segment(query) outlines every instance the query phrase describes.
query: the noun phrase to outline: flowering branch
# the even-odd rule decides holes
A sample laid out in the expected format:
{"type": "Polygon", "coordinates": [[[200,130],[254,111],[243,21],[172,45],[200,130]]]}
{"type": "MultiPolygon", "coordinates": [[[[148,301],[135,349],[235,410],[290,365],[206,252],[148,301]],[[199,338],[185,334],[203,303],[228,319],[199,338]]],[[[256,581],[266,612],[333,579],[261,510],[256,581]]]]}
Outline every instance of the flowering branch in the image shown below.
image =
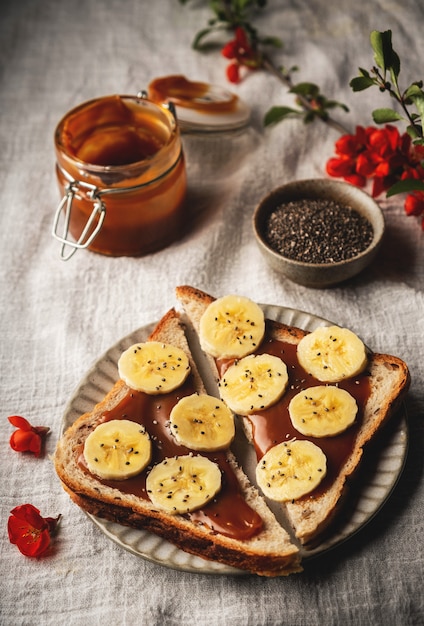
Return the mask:
{"type": "MultiPolygon", "coordinates": [[[[204,45],[204,40],[210,35],[220,31],[235,32],[237,28],[242,28],[246,33],[253,47],[256,48],[259,44],[264,45],[271,45],[277,47],[283,46],[281,40],[275,37],[259,37],[257,29],[253,26],[251,22],[258,10],[264,9],[268,0],[210,0],[209,5],[215,16],[208,21],[208,26],[198,32],[191,46],[196,50],[201,50],[204,45]]],[[[188,0],[179,0],[181,4],[187,4],[188,0]]]]}
{"type": "MultiPolygon", "coordinates": [[[[304,123],[310,123],[316,119],[320,120],[341,133],[349,132],[344,126],[330,117],[328,110],[339,107],[348,112],[348,107],[341,103],[328,99],[320,93],[319,87],[313,83],[302,83],[294,84],[291,77],[291,72],[283,69],[285,68],[278,69],[267,55],[263,55],[262,67],[274,76],[288,88],[290,93],[296,94],[296,99],[297,103],[302,108],[296,109],[289,107],[272,107],[265,116],[264,121],[265,126],[277,123],[288,117],[294,117],[303,118],[304,123]]],[[[294,66],[291,71],[297,70],[294,66]]]]}
{"type": "MultiPolygon", "coordinates": [[[[407,173],[401,173],[398,180],[387,191],[387,197],[406,192],[420,192],[407,197],[405,203],[405,211],[411,215],[420,215],[424,213],[424,172],[421,165],[424,155],[424,150],[420,147],[424,146],[424,94],[422,80],[412,82],[403,92],[399,85],[399,76],[401,67],[399,57],[392,46],[392,34],[390,30],[383,32],[373,31],[370,36],[370,40],[376,65],[369,71],[359,68],[359,76],[351,80],[350,85],[354,92],[361,91],[373,86],[377,86],[381,92],[387,92],[397,103],[405,115],[402,115],[392,108],[379,108],[372,112],[373,120],[378,124],[402,121],[407,123],[406,131],[414,144],[410,152],[412,166],[407,173]],[[415,106],[416,111],[411,111],[411,106],[415,106]]],[[[421,224],[424,230],[424,218],[421,224]]]]}
{"type": "Polygon", "coordinates": [[[374,52],[374,58],[376,65],[369,71],[359,68],[359,76],[351,80],[350,85],[353,91],[361,91],[372,86],[377,86],[381,92],[387,92],[400,106],[404,113],[405,117],[392,108],[384,108],[376,109],[372,114],[374,121],[378,124],[388,123],[398,121],[404,121],[408,122],[407,132],[413,139],[415,145],[424,145],[423,131],[424,111],[424,93],[422,89],[423,81],[415,81],[407,89],[402,92],[399,85],[400,63],[399,57],[392,47],[392,34],[390,30],[383,32],[373,31],[370,36],[371,45],[374,52]],[[409,108],[412,104],[416,106],[418,112],[411,112],[409,108]]]}
{"type": "MultiPolygon", "coordinates": [[[[235,33],[235,38],[222,47],[222,55],[231,61],[227,68],[227,77],[230,82],[236,83],[240,82],[242,68],[247,71],[260,70],[266,70],[286,86],[296,97],[296,103],[299,108],[285,107],[273,107],[266,115],[264,121],[266,126],[277,123],[288,117],[296,117],[303,120],[306,124],[318,119],[326,123],[340,132],[347,132],[346,128],[331,118],[329,114],[329,110],[339,107],[348,112],[346,105],[326,98],[316,84],[305,82],[295,84],[292,79],[291,73],[298,68],[293,67],[289,72],[283,68],[277,68],[265,51],[267,47],[281,48],[283,44],[280,39],[270,36],[261,36],[251,22],[258,10],[265,8],[267,0],[210,0],[209,5],[216,17],[209,20],[207,27],[199,31],[195,37],[192,46],[195,50],[202,50],[205,45],[205,39],[212,34],[223,31],[235,33]]],[[[189,0],[180,0],[181,4],[186,4],[189,0]]]]}
{"type": "MultiPolygon", "coordinates": [[[[292,74],[298,68],[277,68],[263,48],[268,45],[281,47],[281,41],[273,37],[261,38],[251,22],[254,10],[265,7],[267,0],[209,0],[209,4],[216,16],[209,21],[208,27],[200,31],[193,42],[193,47],[198,50],[202,49],[205,37],[214,32],[224,30],[234,32],[235,38],[224,45],[221,51],[223,56],[231,60],[226,70],[228,80],[235,83],[241,81],[241,70],[265,70],[284,84],[295,97],[297,108],[288,106],[274,106],[264,116],[264,126],[270,126],[291,117],[302,119],[305,124],[318,120],[337,130],[343,135],[335,144],[336,156],[328,161],[326,169],[329,175],[343,178],[352,184],[363,187],[371,179],[373,183],[372,194],[375,198],[384,192],[389,196],[405,192],[409,193],[405,200],[405,211],[408,215],[423,216],[422,225],[424,231],[424,94],[422,81],[415,81],[403,91],[399,85],[400,60],[392,45],[392,34],[390,30],[384,32],[372,31],[370,38],[375,64],[370,71],[359,67],[359,75],[349,82],[354,93],[376,85],[380,92],[387,92],[400,109],[401,113],[393,108],[380,108],[373,111],[372,116],[375,124],[386,125],[383,129],[357,127],[355,134],[350,134],[345,127],[330,116],[330,112],[337,107],[348,113],[348,106],[322,95],[319,86],[309,82],[293,83],[292,74]],[[407,123],[406,132],[402,135],[389,123],[402,121],[407,123]]],[[[189,0],[180,0],[183,5],[189,0]]]]}

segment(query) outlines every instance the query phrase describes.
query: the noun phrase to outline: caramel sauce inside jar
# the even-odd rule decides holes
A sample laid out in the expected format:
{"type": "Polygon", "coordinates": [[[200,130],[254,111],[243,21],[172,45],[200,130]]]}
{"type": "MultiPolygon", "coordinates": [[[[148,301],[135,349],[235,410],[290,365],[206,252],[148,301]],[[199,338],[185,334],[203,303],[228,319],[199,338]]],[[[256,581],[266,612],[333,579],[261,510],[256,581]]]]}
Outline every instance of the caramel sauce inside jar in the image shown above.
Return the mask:
{"type": "MultiPolygon", "coordinates": [[[[363,420],[364,408],[370,393],[369,375],[366,371],[353,378],[344,380],[338,383],[339,387],[349,392],[356,400],[358,407],[358,411],[355,421],[352,426],[340,434],[330,437],[307,437],[303,435],[293,427],[289,414],[288,407],[292,398],[301,391],[313,386],[325,384],[319,381],[305,371],[301,366],[297,358],[297,345],[271,339],[268,333],[255,354],[267,353],[279,357],[286,363],[289,379],[287,390],[280,400],[266,409],[255,412],[247,417],[252,427],[253,441],[258,462],[268,450],[279,443],[293,439],[307,439],[321,448],[327,459],[327,471],[326,475],[316,489],[302,498],[315,497],[323,492],[333,484],[345,462],[353,450],[356,437],[363,420]]],[[[216,359],[220,378],[234,361],[226,359],[216,359]]]]}
{"type": "MultiPolygon", "coordinates": [[[[170,412],[179,399],[195,392],[191,374],[184,384],[175,391],[161,395],[152,395],[131,390],[114,408],[103,414],[103,420],[128,419],[143,425],[150,436],[152,445],[152,457],[149,467],[136,476],[125,480],[105,480],[92,475],[99,482],[113,488],[117,488],[124,493],[133,494],[144,499],[149,500],[146,490],[146,477],[150,467],[168,457],[190,454],[201,454],[217,464],[222,472],[222,487],[216,497],[201,509],[185,514],[192,520],[206,525],[216,532],[236,539],[245,540],[259,533],[263,524],[261,517],[247,504],[241,492],[238,481],[224,451],[212,452],[194,452],[178,443],[171,434],[168,424],[170,412]]],[[[78,463],[88,472],[81,450],[78,463]]]]}
{"type": "MultiPolygon", "coordinates": [[[[145,99],[128,96],[109,96],[85,103],[69,112],[58,125],[55,132],[56,172],[60,191],[64,196],[70,180],[77,181],[77,189],[72,202],[69,231],[77,241],[94,209],[92,187],[96,189],[96,197],[100,197],[106,208],[105,218],[99,233],[89,247],[90,250],[114,256],[141,256],[163,248],[179,238],[184,231],[186,213],[185,204],[187,185],[185,163],[179,131],[175,118],[169,110],[145,99]]],[[[90,232],[94,231],[95,221],[90,232]]]]}
{"type": "Polygon", "coordinates": [[[116,126],[111,126],[106,129],[95,129],[88,135],[75,152],[75,156],[83,161],[97,165],[104,166],[117,166],[126,165],[147,159],[156,154],[164,144],[146,130],[137,128],[116,126]]]}
{"type": "Polygon", "coordinates": [[[170,101],[176,105],[185,108],[194,109],[198,112],[214,114],[235,112],[238,100],[237,96],[233,94],[228,94],[228,99],[215,99],[210,91],[211,87],[208,83],[187,80],[183,75],[172,75],[153,80],[149,85],[148,93],[150,99],[158,103],[166,102],[170,101]]]}

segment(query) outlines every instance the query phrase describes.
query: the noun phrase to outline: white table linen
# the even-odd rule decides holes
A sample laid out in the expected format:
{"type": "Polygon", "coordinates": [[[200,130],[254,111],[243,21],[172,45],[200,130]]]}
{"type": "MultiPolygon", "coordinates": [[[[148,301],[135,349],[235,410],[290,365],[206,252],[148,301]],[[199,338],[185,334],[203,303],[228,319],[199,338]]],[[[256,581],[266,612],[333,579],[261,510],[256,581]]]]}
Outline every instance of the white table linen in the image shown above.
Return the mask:
{"type": "MultiPolygon", "coordinates": [[[[382,202],[388,230],[377,261],[358,278],[333,289],[314,290],[291,283],[270,271],[257,248],[252,234],[251,215],[258,200],[277,185],[296,179],[325,176],[325,163],[333,154],[337,132],[318,122],[307,127],[294,119],[264,130],[262,118],[271,105],[293,103],[284,86],[264,72],[255,72],[235,87],[225,80],[226,60],[215,50],[202,55],[191,49],[191,41],[211,15],[206,3],[193,2],[183,6],[176,0],[87,0],[7,0],[2,4],[0,24],[1,74],[0,230],[1,368],[2,397],[1,442],[0,623],[8,626],[65,624],[222,625],[413,625],[423,624],[423,556],[424,500],[423,473],[424,235],[416,219],[406,216],[399,196],[382,202]],[[55,448],[66,403],[90,366],[116,341],[139,327],[159,319],[176,301],[173,291],[178,284],[191,284],[218,296],[235,291],[261,302],[301,309],[332,320],[359,333],[373,349],[402,357],[410,366],[412,385],[406,402],[410,435],[410,448],[405,470],[390,500],[370,524],[342,546],[308,564],[302,574],[280,579],[193,574],[166,568],[130,554],[105,537],[63,492],[49,457],[55,448]],[[164,250],[142,258],[109,258],[82,250],[66,263],[59,259],[59,244],[50,236],[53,214],[59,200],[54,171],[53,130],[64,113],[81,102],[101,95],[138,92],[157,76],[176,73],[231,88],[253,108],[250,130],[235,139],[185,137],[192,225],[186,237],[164,250]],[[64,515],[52,554],[36,561],[26,558],[8,541],[6,527],[10,509],[29,501],[46,516],[64,515]],[[8,442],[12,429],[6,417],[21,414],[34,424],[51,427],[44,459],[12,452],[8,442]]],[[[347,85],[359,67],[372,67],[369,31],[392,29],[394,46],[401,56],[405,84],[422,76],[424,8],[417,1],[404,0],[401,6],[388,0],[329,3],[323,0],[273,2],[255,22],[261,33],[281,37],[285,47],[273,55],[279,65],[299,65],[297,79],[319,83],[325,94],[348,104],[351,113],[334,115],[347,126],[372,124],[371,109],[390,104],[375,89],[355,95],[347,85]]]]}

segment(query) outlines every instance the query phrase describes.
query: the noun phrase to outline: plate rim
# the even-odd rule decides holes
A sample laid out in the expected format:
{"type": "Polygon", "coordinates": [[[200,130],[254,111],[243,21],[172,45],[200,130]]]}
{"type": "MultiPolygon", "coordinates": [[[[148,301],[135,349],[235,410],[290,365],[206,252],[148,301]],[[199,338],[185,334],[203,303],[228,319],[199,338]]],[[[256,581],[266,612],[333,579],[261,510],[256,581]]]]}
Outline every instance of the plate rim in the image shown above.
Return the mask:
{"type": "MultiPolygon", "coordinates": [[[[106,537],[125,550],[148,561],[176,570],[192,573],[227,575],[249,575],[249,572],[186,553],[163,538],[159,537],[148,531],[131,528],[97,517],[89,513],[84,512],[97,528],[101,530],[106,537]],[[151,539],[155,549],[135,546],[146,539],[147,543],[151,539]],[[165,556],[154,554],[161,549],[165,548],[165,556]]],[[[60,438],[65,431],[82,413],[92,409],[95,405],[116,382],[117,364],[115,353],[119,354],[133,343],[146,340],[158,322],[150,322],[121,337],[95,360],[80,380],[66,405],[61,421],[60,438]],[[95,382],[95,376],[100,376],[101,383],[95,382]],[[76,407],[81,403],[85,406],[85,410],[76,407]]],[[[406,408],[402,401],[397,425],[391,437],[398,437],[395,443],[386,443],[380,452],[380,456],[396,447],[400,448],[396,469],[390,472],[391,479],[383,490],[383,496],[374,498],[374,505],[370,511],[362,514],[362,519],[354,520],[358,514],[358,503],[353,508],[345,526],[333,534],[312,550],[299,545],[302,563],[314,559],[344,543],[359,532],[376,516],[387,501],[398,483],[406,463],[409,444],[409,435],[406,408]]],[[[272,304],[260,304],[267,318],[310,331],[319,326],[336,324],[335,322],[300,309],[272,304]],[[303,318],[304,325],[291,323],[298,318],[303,318]]],[[[362,484],[358,490],[358,502],[373,486],[369,484],[362,484]]],[[[383,462],[379,459],[377,466],[383,462]]]]}

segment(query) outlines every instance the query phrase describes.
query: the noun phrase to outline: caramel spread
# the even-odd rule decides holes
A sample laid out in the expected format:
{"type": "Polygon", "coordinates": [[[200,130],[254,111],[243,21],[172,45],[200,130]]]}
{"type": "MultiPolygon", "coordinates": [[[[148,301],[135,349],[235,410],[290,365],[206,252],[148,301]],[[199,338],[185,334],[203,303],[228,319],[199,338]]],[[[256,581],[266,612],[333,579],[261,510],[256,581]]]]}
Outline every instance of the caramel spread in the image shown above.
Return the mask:
{"type": "Polygon", "coordinates": [[[210,92],[211,86],[203,82],[188,81],[184,76],[178,75],[173,75],[153,80],[149,86],[149,98],[155,102],[161,103],[170,101],[176,105],[184,108],[193,109],[198,112],[218,114],[221,113],[231,113],[236,109],[238,98],[235,94],[226,94],[229,96],[224,99],[218,99],[210,92]]]}
{"type": "Polygon", "coordinates": [[[187,185],[185,163],[179,132],[174,118],[168,110],[144,99],[127,96],[109,96],[88,102],[69,112],[56,129],[55,140],[59,189],[64,197],[67,193],[69,180],[78,181],[69,217],[69,232],[77,241],[87,226],[86,239],[93,232],[97,224],[97,216],[90,222],[94,209],[94,198],[101,198],[105,208],[105,217],[99,232],[89,246],[90,250],[113,256],[141,256],[161,249],[177,239],[185,229],[186,217],[185,201],[187,185]]]}
{"type": "MultiPolygon", "coordinates": [[[[349,392],[356,400],[358,407],[358,413],[354,424],[345,431],[335,436],[317,438],[304,436],[293,427],[289,414],[288,406],[294,395],[309,387],[323,384],[305,371],[298,362],[296,345],[271,339],[268,327],[264,340],[255,353],[258,354],[265,353],[274,355],[282,359],[287,365],[289,380],[286,392],[278,402],[266,409],[258,411],[248,416],[252,429],[254,444],[258,461],[272,447],[277,444],[294,438],[299,439],[306,439],[314,443],[321,448],[327,458],[327,474],[318,487],[302,499],[315,497],[329,488],[334,482],[347,459],[352,452],[357,434],[362,424],[365,405],[370,393],[369,375],[366,371],[356,377],[342,381],[337,385],[349,392]]],[[[221,377],[234,360],[227,359],[217,359],[216,363],[221,377]]]]}
{"type": "MultiPolygon", "coordinates": [[[[190,450],[176,442],[169,429],[168,423],[171,410],[181,397],[195,393],[192,377],[190,375],[185,383],[175,391],[161,395],[150,395],[132,390],[111,410],[103,414],[104,421],[116,419],[128,419],[144,426],[151,437],[152,445],[152,465],[160,462],[167,457],[189,454],[190,450]]],[[[200,510],[186,514],[190,519],[206,525],[216,532],[236,539],[245,540],[257,534],[262,528],[262,519],[245,501],[232,468],[228,462],[225,451],[203,452],[201,454],[219,465],[222,475],[222,485],[221,490],[214,499],[200,510]]],[[[149,467],[137,476],[124,480],[102,480],[96,477],[101,483],[126,493],[137,495],[145,500],[149,500],[146,490],[146,477],[149,467]]],[[[87,471],[81,454],[79,464],[87,471]]]]}
{"type": "Polygon", "coordinates": [[[115,166],[132,164],[149,158],[158,152],[166,143],[167,137],[161,135],[153,117],[146,115],[140,106],[141,112],[118,96],[111,96],[95,102],[85,109],[80,106],[75,114],[65,121],[62,133],[62,140],[63,146],[69,155],[77,158],[85,163],[102,166],[115,166]]]}

